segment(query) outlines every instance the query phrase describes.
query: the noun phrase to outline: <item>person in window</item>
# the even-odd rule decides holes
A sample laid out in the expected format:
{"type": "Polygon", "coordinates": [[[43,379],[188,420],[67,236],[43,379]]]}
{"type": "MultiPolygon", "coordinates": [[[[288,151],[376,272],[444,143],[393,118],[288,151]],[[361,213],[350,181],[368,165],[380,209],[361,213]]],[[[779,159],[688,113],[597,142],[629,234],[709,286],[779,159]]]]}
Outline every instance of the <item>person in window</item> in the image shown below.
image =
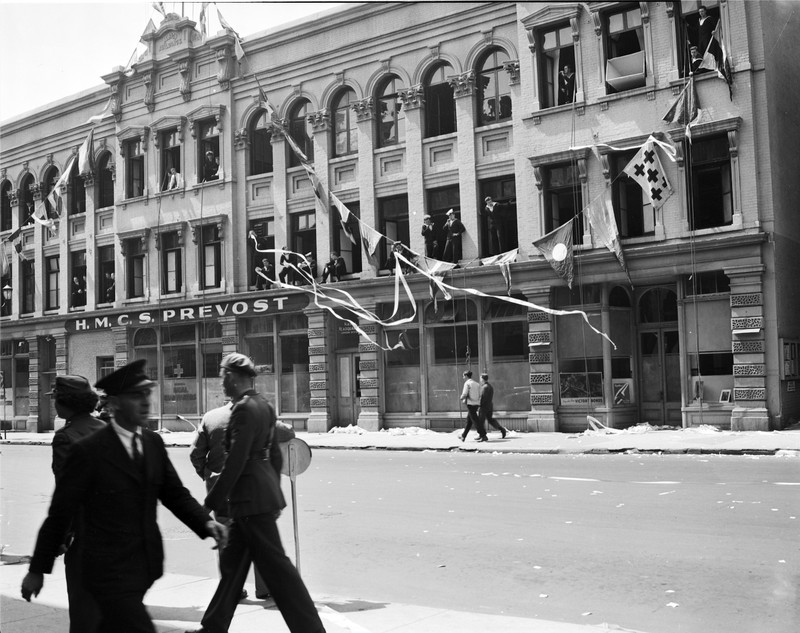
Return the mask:
{"type": "Polygon", "coordinates": [[[313,282],[316,276],[316,263],[312,252],[305,253],[305,258],[300,260],[297,266],[300,273],[297,285],[312,285],[313,282]]]}
{"type": "Polygon", "coordinates": [[[256,275],[256,290],[271,289],[274,278],[274,267],[268,258],[264,257],[261,261],[261,266],[257,266],[255,269],[256,275]]]}
{"type": "MultiPolygon", "coordinates": [[[[396,258],[395,253],[401,254],[407,259],[413,262],[413,254],[403,245],[401,241],[397,240],[393,244],[386,261],[384,268],[389,269],[393,275],[396,267],[396,258]]],[[[401,270],[404,275],[414,271],[407,265],[401,261],[401,270]]]]}
{"type": "Polygon", "coordinates": [[[213,151],[209,150],[205,154],[205,159],[203,165],[203,176],[204,182],[212,181],[218,179],[219,163],[218,159],[215,156],[213,151]]]}
{"type": "Polygon", "coordinates": [[[508,251],[509,246],[507,237],[508,235],[508,225],[511,220],[510,202],[504,202],[494,201],[491,196],[486,196],[484,211],[487,221],[487,227],[489,235],[489,254],[494,255],[508,251]]]}
{"type": "Polygon", "coordinates": [[[171,190],[181,188],[183,187],[183,180],[181,175],[174,166],[169,171],[167,178],[167,184],[165,188],[167,190],[171,190]]]}
{"type": "Polygon", "coordinates": [[[331,282],[341,281],[344,274],[347,274],[345,260],[336,252],[331,252],[329,261],[326,264],[323,269],[322,282],[325,283],[330,276],[331,282]]]}
{"type": "Polygon", "coordinates": [[[85,306],[86,304],[85,279],[77,276],[73,276],[72,285],[72,305],[76,307],[85,306]]]}
{"type": "Polygon", "coordinates": [[[699,73],[706,72],[706,69],[700,68],[700,66],[703,62],[703,58],[699,51],[698,46],[690,46],[690,68],[691,72],[695,73],[699,73]]]}
{"type": "Polygon", "coordinates": [[[447,220],[444,227],[446,235],[446,240],[443,255],[443,260],[452,263],[457,264],[462,257],[462,240],[461,235],[466,230],[461,221],[457,218],[453,209],[447,210],[447,220]]]}
{"type": "Polygon", "coordinates": [[[558,105],[568,104],[574,102],[575,78],[574,73],[570,65],[565,64],[563,68],[559,73],[558,84],[558,105]]]}
{"type": "Polygon", "coordinates": [[[281,265],[281,270],[278,275],[280,282],[284,284],[290,284],[294,283],[296,272],[291,268],[297,264],[297,258],[295,254],[287,251],[284,245],[281,249],[281,255],[278,263],[281,265]]]}
{"type": "Polygon", "coordinates": [[[431,216],[426,214],[423,219],[423,223],[421,233],[424,239],[425,247],[425,256],[429,258],[435,258],[438,245],[438,241],[436,238],[435,228],[431,216]]]}
{"type": "Polygon", "coordinates": [[[108,303],[113,303],[115,300],[115,275],[111,272],[106,272],[105,275],[105,301],[108,303]]]}
{"type": "Polygon", "coordinates": [[[708,14],[706,7],[701,5],[699,8],[698,31],[698,40],[697,45],[700,52],[701,56],[705,54],[712,39],[714,30],[716,26],[717,22],[716,18],[708,14]]]}

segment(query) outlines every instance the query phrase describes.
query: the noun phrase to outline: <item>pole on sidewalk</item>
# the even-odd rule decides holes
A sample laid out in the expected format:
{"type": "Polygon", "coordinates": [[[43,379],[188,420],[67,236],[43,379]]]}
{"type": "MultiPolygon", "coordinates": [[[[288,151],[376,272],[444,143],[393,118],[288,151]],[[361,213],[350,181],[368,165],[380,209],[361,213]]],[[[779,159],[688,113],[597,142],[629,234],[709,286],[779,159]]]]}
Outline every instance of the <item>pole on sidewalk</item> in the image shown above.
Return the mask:
{"type": "Polygon", "coordinates": [[[311,460],[311,449],[303,440],[296,438],[292,438],[288,443],[285,462],[282,472],[290,477],[291,483],[292,505],[294,535],[295,545],[295,566],[300,573],[300,553],[296,485],[297,475],[301,474],[307,470],[311,460]]]}

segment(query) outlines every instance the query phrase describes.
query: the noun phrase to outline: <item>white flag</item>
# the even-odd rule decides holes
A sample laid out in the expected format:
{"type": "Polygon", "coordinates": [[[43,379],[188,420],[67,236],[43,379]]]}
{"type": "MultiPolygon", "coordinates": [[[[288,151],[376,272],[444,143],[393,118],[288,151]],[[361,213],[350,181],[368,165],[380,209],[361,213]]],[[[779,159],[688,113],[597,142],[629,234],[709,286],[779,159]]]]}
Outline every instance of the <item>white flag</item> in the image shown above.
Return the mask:
{"type": "Polygon", "coordinates": [[[640,185],[656,209],[661,207],[673,192],[672,188],[667,178],[656,149],[655,139],[651,136],[645,142],[623,171],[640,185]]]}

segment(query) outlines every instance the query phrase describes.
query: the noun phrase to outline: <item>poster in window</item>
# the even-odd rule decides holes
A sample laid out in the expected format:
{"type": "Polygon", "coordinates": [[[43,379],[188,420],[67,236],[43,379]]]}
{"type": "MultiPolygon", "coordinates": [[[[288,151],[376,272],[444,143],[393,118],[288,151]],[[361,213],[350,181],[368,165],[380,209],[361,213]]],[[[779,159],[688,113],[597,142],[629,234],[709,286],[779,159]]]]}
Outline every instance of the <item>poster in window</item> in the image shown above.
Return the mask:
{"type": "Polygon", "coordinates": [[[722,403],[730,403],[732,400],[732,394],[731,389],[722,389],[720,393],[719,402],[722,403]]]}
{"type": "Polygon", "coordinates": [[[614,379],[612,382],[612,388],[614,396],[614,405],[622,405],[631,404],[634,400],[632,391],[633,387],[633,380],[629,378],[625,379],[614,379]]]}
{"type": "Polygon", "coordinates": [[[589,403],[594,404],[603,404],[603,395],[602,372],[576,373],[560,373],[560,400],[563,405],[585,404],[589,403]]]}

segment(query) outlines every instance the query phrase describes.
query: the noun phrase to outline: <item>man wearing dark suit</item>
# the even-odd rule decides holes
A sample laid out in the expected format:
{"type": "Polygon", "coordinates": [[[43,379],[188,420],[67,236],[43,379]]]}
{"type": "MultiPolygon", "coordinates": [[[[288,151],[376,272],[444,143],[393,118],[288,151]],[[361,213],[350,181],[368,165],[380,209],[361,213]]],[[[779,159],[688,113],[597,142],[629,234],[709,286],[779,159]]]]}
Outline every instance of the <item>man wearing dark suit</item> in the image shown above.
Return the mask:
{"type": "Polygon", "coordinates": [[[257,372],[251,360],[242,354],[232,353],[223,359],[220,372],[225,393],[233,403],[225,441],[227,456],[221,471],[205,500],[205,505],[217,512],[228,512],[232,519],[227,547],[221,551],[221,580],[202,619],[202,627],[193,633],[227,633],[252,561],[263,577],[291,633],[324,633],[324,628],[311,598],[296,568],[285,554],[275,521],[286,504],[280,488],[281,454],[276,436],[276,417],[272,407],[263,396],[253,390],[253,380],[257,372]]]}
{"type": "Polygon", "coordinates": [[[167,455],[165,447],[159,435],[146,429],[150,409],[149,394],[154,383],[144,373],[145,360],[138,360],[97,381],[96,387],[105,391],[112,414],[111,422],[105,427],[75,443],[67,458],[53,496],[47,517],[40,529],[29,570],[22,582],[22,597],[28,601],[42,590],[44,573],[51,573],[55,557],[75,516],[83,510],[85,543],[81,558],[83,585],[96,601],[101,613],[100,633],[155,633],[155,628],[143,604],[144,594],[163,573],[163,545],[156,519],[157,505],[159,501],[200,537],[213,536],[223,547],[227,530],[211,518],[182,484],[167,455]]]}
{"type": "MultiPolygon", "coordinates": [[[[62,478],[67,457],[74,443],[106,426],[105,422],[91,414],[97,404],[98,396],[92,389],[87,379],[76,375],[56,376],[53,391],[49,393],[54,400],[56,414],[65,420],[65,425],[56,431],[52,443],[52,469],[57,483],[62,478]]],[[[71,526],[63,544],[65,573],[69,603],[70,633],[93,633],[97,631],[100,620],[100,611],[91,595],[83,586],[81,563],[82,553],[85,546],[85,534],[83,518],[80,514],[71,526]]]]}
{"type": "MultiPolygon", "coordinates": [[[[501,432],[502,439],[506,437],[507,429],[497,422],[493,416],[493,401],[494,389],[489,381],[489,377],[487,373],[482,373],[480,377],[481,381],[480,390],[479,418],[483,424],[487,423],[501,432]]],[[[484,428],[487,428],[484,424],[484,428]]]]}
{"type": "Polygon", "coordinates": [[[444,261],[457,264],[462,256],[462,233],[466,230],[461,221],[457,218],[453,209],[447,210],[447,220],[444,226],[446,236],[446,240],[444,250],[442,257],[444,261]]]}

